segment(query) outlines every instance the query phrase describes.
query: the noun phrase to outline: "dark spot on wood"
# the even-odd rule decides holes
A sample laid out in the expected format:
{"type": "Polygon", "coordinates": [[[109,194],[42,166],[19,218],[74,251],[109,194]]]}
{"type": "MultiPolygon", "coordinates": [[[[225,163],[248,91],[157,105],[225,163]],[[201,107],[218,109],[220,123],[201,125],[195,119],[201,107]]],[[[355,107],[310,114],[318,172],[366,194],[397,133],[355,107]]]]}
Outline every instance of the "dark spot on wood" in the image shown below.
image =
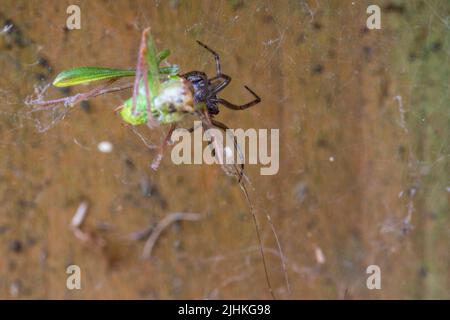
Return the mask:
{"type": "Polygon", "coordinates": [[[42,73],[37,73],[35,76],[38,81],[46,81],[47,79],[47,75],[46,75],[42,73]]]}
{"type": "Polygon", "coordinates": [[[371,56],[372,52],[372,48],[369,46],[363,46],[362,50],[363,50],[365,60],[368,60],[371,56]]]}
{"type": "Polygon", "coordinates": [[[328,52],[329,59],[330,58],[335,58],[336,56],[336,51],[334,49],[330,49],[328,52]]]}
{"type": "Polygon", "coordinates": [[[28,236],[28,238],[26,240],[26,246],[30,247],[31,246],[35,245],[37,243],[37,239],[33,237],[28,236]]]}
{"type": "Polygon", "coordinates": [[[322,73],[324,69],[323,65],[319,64],[317,64],[313,66],[312,71],[313,74],[320,74],[322,73]]]}
{"type": "Polygon", "coordinates": [[[163,209],[167,208],[167,202],[160,192],[158,186],[151,181],[147,178],[143,178],[140,182],[140,185],[141,193],[144,197],[155,198],[159,201],[160,207],[163,209]]]}
{"type": "Polygon", "coordinates": [[[182,0],[172,0],[171,2],[170,0],[170,5],[172,9],[178,9],[179,5],[180,7],[181,1],[182,0]]]}
{"type": "Polygon", "coordinates": [[[428,273],[428,268],[425,266],[421,266],[419,270],[419,275],[423,278],[427,277],[428,273]]]}
{"type": "Polygon", "coordinates": [[[329,146],[328,142],[327,140],[323,138],[319,138],[318,140],[317,138],[316,144],[318,147],[325,148],[329,146]]]}
{"type": "Polygon", "coordinates": [[[369,28],[368,30],[367,26],[364,26],[361,30],[361,34],[363,34],[363,35],[368,33],[369,32],[369,28]]]}
{"type": "Polygon", "coordinates": [[[31,201],[28,201],[24,199],[20,199],[17,201],[17,205],[21,207],[22,208],[33,208],[35,207],[35,203],[31,201]]]}
{"type": "Polygon", "coordinates": [[[390,3],[383,7],[385,12],[390,12],[394,13],[403,14],[405,11],[405,7],[402,5],[394,3],[390,3]]]}
{"type": "Polygon", "coordinates": [[[302,33],[298,35],[296,39],[296,45],[299,45],[305,42],[306,40],[306,35],[303,33],[302,33]]]}
{"type": "Polygon", "coordinates": [[[1,235],[7,232],[9,228],[7,225],[0,225],[0,235],[1,235]]]}
{"type": "Polygon", "coordinates": [[[432,43],[431,47],[431,51],[436,52],[440,51],[442,48],[442,43],[440,41],[436,41],[432,43]]]}
{"type": "Polygon", "coordinates": [[[8,247],[11,252],[18,253],[22,252],[23,248],[23,245],[21,241],[19,240],[13,240],[9,243],[8,247]]]}
{"type": "Polygon", "coordinates": [[[235,57],[236,63],[240,66],[242,66],[244,62],[243,63],[243,59],[239,56],[237,56],[235,57]]]}
{"type": "Polygon", "coordinates": [[[65,94],[69,94],[71,92],[71,88],[69,87],[58,87],[58,89],[61,93],[65,94]]]}
{"type": "Polygon", "coordinates": [[[233,11],[236,11],[243,8],[244,6],[244,1],[242,0],[230,0],[230,3],[232,7],[233,11]]]}
{"type": "Polygon", "coordinates": [[[135,169],[135,165],[133,161],[131,160],[133,159],[131,159],[127,157],[126,159],[125,157],[125,161],[124,161],[127,168],[131,169],[135,169]]]}
{"type": "Polygon", "coordinates": [[[316,228],[317,224],[317,220],[314,218],[310,220],[309,220],[306,225],[306,229],[309,231],[311,231],[316,228]]]}
{"type": "Polygon", "coordinates": [[[46,58],[40,57],[38,61],[38,64],[50,72],[51,72],[52,68],[49,63],[49,62],[46,58]]]}
{"type": "Polygon", "coordinates": [[[91,111],[91,106],[89,101],[85,100],[83,100],[80,105],[83,110],[88,113],[91,111]]]}
{"type": "Polygon", "coordinates": [[[399,156],[402,160],[406,160],[406,151],[407,151],[405,146],[403,145],[399,145],[397,148],[397,152],[399,156]]]}
{"type": "Polygon", "coordinates": [[[269,14],[265,14],[262,18],[262,22],[266,24],[268,24],[272,23],[274,19],[273,20],[273,16],[269,14]]]}

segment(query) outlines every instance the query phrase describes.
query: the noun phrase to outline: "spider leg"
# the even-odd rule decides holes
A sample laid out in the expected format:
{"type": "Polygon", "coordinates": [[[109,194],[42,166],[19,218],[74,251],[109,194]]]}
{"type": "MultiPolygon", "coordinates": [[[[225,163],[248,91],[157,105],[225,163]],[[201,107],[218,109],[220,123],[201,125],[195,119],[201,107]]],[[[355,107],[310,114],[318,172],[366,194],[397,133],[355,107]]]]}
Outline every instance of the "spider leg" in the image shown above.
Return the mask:
{"type": "Polygon", "coordinates": [[[261,98],[253,91],[248,87],[246,85],[245,87],[255,98],[254,100],[245,104],[241,105],[236,105],[227,101],[227,100],[219,98],[220,99],[215,99],[212,101],[220,103],[226,107],[233,110],[243,110],[251,107],[261,102],[261,98]]]}
{"type": "Polygon", "coordinates": [[[216,94],[222,90],[230,83],[231,79],[231,77],[227,75],[223,74],[219,75],[210,79],[209,78],[208,84],[212,86],[210,87],[209,91],[209,95],[212,96],[216,95],[216,94]],[[214,81],[219,80],[220,78],[220,80],[217,84],[213,84],[214,81]]]}
{"type": "Polygon", "coordinates": [[[217,76],[220,76],[222,73],[221,74],[220,56],[213,50],[206,45],[201,42],[198,40],[197,39],[197,43],[203,47],[207,50],[214,55],[216,66],[216,70],[217,76]]]}

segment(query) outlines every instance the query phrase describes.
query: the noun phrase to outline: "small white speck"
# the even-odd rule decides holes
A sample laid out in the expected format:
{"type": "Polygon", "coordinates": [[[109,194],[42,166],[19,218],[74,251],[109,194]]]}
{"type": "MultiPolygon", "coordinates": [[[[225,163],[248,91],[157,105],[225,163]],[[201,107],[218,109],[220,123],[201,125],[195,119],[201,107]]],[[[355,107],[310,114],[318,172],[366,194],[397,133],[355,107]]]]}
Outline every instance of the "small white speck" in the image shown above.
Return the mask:
{"type": "Polygon", "coordinates": [[[83,222],[85,218],[87,211],[88,207],[88,203],[84,201],[85,202],[80,203],[79,207],[77,208],[76,212],[73,217],[71,222],[71,226],[77,228],[79,228],[83,222]]]}
{"type": "Polygon", "coordinates": [[[10,293],[12,297],[18,297],[21,291],[21,286],[22,288],[20,281],[16,280],[10,286],[10,293]]]}
{"type": "Polygon", "coordinates": [[[317,263],[320,264],[324,264],[326,261],[326,259],[323,252],[320,247],[316,247],[315,250],[315,254],[317,263]]]}
{"type": "Polygon", "coordinates": [[[447,188],[446,186],[446,191],[449,192],[450,192],[450,186],[448,186],[447,188]]]}
{"type": "Polygon", "coordinates": [[[109,153],[113,151],[113,146],[111,142],[107,141],[103,141],[99,143],[97,147],[100,152],[105,153],[109,153]]]}
{"type": "Polygon", "coordinates": [[[330,162],[334,162],[335,160],[336,159],[332,156],[330,156],[329,159],[330,162]]]}
{"type": "Polygon", "coordinates": [[[232,158],[233,156],[233,152],[231,148],[227,146],[226,148],[225,146],[225,152],[226,158],[232,158]]]}

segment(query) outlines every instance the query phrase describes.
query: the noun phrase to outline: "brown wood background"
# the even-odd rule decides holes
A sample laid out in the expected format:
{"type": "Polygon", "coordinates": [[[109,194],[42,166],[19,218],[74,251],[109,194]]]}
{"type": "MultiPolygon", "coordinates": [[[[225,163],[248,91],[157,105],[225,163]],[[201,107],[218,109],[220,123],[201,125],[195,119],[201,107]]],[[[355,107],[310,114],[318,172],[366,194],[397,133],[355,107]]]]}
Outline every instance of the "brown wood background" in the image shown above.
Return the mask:
{"type": "MultiPolygon", "coordinates": [[[[111,110],[131,95],[129,91],[93,99],[86,108],[75,107],[64,119],[42,134],[38,131],[23,102],[36,85],[50,82],[58,72],[69,67],[91,65],[126,68],[134,66],[141,30],[149,25],[159,47],[172,49],[171,59],[184,69],[213,71],[213,59],[193,41],[198,38],[220,52],[224,71],[234,79],[222,96],[236,102],[250,99],[243,87],[246,83],[264,98],[260,105],[242,112],[223,110],[218,118],[233,128],[280,128],[280,172],[274,176],[259,176],[259,167],[249,166],[247,172],[254,186],[253,195],[267,253],[270,274],[277,297],[294,299],[355,298],[381,299],[450,298],[449,159],[450,116],[449,105],[449,5],[448,1],[375,1],[382,9],[382,30],[365,30],[366,7],[374,1],[84,1],[0,1],[0,26],[13,22],[14,29],[0,35],[0,271],[0,298],[142,298],[146,299],[269,298],[251,217],[239,187],[216,166],[174,166],[167,155],[157,173],[148,168],[153,155],[111,110]],[[206,214],[204,220],[171,225],[159,239],[150,262],[139,259],[144,242],[128,241],[126,235],[161,220],[167,214],[180,211],[206,214]],[[71,219],[81,201],[90,203],[84,229],[104,239],[105,247],[79,241],[69,229],[71,219]],[[264,217],[265,211],[271,215],[286,256],[292,295],[287,294],[273,237],[264,217]],[[69,4],[79,4],[82,16],[82,30],[65,31],[66,9],[69,4]],[[382,290],[367,290],[365,268],[373,263],[382,267],[382,290]],[[82,290],[66,290],[66,266],[79,264],[82,274],[82,290]],[[110,154],[98,153],[96,146],[102,140],[112,141],[115,151],[110,154]],[[319,263],[316,254],[321,250],[325,263],[319,263]],[[411,211],[411,221],[404,222],[411,211]]],[[[48,95],[56,98],[68,93],[49,88],[48,95]]],[[[160,130],[152,133],[142,129],[143,134],[158,140],[160,130]]],[[[40,118],[52,116],[51,111],[42,113],[40,118]]]]}

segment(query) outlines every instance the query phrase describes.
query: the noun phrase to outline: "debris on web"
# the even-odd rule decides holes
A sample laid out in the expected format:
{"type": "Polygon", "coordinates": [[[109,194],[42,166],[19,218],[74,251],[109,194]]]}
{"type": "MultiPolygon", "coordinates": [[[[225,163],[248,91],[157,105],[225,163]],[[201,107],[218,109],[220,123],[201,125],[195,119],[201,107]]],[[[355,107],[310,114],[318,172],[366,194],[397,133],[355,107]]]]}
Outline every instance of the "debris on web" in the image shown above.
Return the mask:
{"type": "Polygon", "coordinates": [[[27,108],[24,113],[25,117],[32,121],[36,129],[39,133],[43,133],[54,127],[56,125],[63,120],[70,110],[71,105],[67,102],[63,102],[52,105],[40,105],[40,102],[44,102],[43,99],[46,91],[50,85],[50,83],[42,87],[35,87],[35,95],[27,98],[25,101],[27,108]]]}

